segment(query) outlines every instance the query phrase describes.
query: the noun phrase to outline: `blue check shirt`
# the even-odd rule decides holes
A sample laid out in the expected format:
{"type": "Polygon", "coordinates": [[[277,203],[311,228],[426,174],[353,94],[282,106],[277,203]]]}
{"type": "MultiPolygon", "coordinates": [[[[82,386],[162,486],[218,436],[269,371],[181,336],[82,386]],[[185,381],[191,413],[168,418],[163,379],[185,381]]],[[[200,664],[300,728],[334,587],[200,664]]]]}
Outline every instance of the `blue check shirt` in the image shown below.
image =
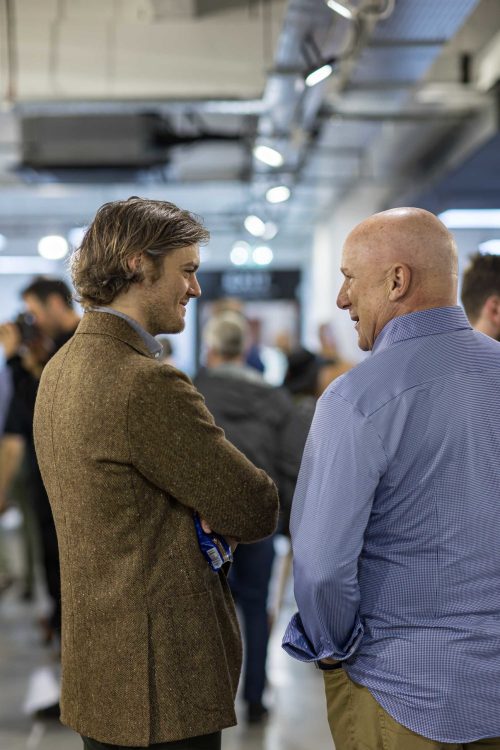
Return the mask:
{"type": "Polygon", "coordinates": [[[369,689],[375,698],[397,721],[424,737],[443,742],[462,743],[500,735],[500,343],[472,330],[460,307],[423,310],[391,320],[377,338],[371,356],[332,384],[319,401],[305,449],[292,509],[291,528],[294,557],[295,594],[299,611],[290,622],[282,643],[287,653],[306,662],[328,657],[342,660],[351,679],[369,689]]]}

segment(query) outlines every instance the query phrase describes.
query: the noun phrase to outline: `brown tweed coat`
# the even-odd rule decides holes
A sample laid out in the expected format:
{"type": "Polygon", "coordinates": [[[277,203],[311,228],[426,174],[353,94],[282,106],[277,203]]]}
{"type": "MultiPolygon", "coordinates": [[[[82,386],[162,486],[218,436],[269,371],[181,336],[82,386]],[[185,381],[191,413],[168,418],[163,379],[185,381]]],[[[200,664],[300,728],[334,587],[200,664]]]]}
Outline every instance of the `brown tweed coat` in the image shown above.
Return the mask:
{"type": "Polygon", "coordinates": [[[189,379],[171,366],[158,364],[139,336],[123,318],[92,311],[84,316],[73,338],[50,360],[42,376],[36,406],[34,429],[37,455],[55,519],[60,549],[63,607],[61,720],[78,732],[105,743],[142,746],[214,732],[235,723],[234,700],[241,664],[241,640],[225,573],[213,573],[199,550],[191,512],[195,508],[217,531],[249,543],[274,532],[278,506],[276,489],[265,473],[255,467],[225,439],[189,379]]]}

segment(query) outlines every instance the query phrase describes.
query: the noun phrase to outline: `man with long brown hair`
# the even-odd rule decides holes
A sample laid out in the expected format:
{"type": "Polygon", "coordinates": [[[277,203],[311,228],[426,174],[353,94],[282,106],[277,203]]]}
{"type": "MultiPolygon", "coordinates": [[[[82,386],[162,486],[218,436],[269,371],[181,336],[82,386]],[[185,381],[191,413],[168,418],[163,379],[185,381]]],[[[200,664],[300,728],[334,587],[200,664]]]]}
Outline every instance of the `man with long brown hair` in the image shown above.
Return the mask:
{"type": "Polygon", "coordinates": [[[200,551],[193,521],[196,512],[209,527],[225,537],[250,542],[272,533],[276,524],[277,496],[273,483],[226,440],[188,378],[174,368],[158,361],[161,348],[154,336],[183,330],[186,305],[201,294],[196,275],[199,264],[199,245],[209,234],[194,216],[170,203],[134,198],[101,206],[72,262],[73,282],[86,313],[72,340],[55,355],[42,375],[35,415],[35,439],[40,466],[54,514],[60,545],[63,609],[61,721],[82,734],[85,748],[147,747],[213,750],[220,747],[221,729],[235,723],[234,700],[240,670],[241,646],[236,618],[224,570],[213,571],[200,551]]]}

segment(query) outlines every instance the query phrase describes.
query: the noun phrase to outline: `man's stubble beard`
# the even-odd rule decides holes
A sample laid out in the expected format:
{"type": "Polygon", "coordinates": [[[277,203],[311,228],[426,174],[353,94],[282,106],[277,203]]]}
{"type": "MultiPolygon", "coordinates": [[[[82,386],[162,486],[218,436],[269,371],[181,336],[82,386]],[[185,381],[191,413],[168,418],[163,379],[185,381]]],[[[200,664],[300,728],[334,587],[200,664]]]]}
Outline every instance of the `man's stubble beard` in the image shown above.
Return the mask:
{"type": "Polygon", "coordinates": [[[158,312],[158,302],[156,306],[153,302],[148,309],[147,319],[148,321],[148,331],[154,336],[162,334],[174,334],[182,332],[185,327],[185,321],[181,318],[174,320],[165,312],[158,312]]]}

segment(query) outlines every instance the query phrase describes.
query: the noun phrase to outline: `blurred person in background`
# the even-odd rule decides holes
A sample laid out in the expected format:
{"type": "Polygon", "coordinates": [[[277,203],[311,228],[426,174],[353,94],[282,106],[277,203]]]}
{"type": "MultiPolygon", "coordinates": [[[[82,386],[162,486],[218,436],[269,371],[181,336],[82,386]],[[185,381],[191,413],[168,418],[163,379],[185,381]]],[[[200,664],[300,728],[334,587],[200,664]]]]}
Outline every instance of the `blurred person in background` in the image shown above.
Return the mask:
{"type": "Polygon", "coordinates": [[[33,511],[38,525],[44,571],[48,590],[52,605],[51,615],[41,623],[44,630],[44,639],[48,643],[55,637],[59,641],[61,626],[61,608],[59,558],[56,532],[48,498],[40,475],[33,442],[33,418],[39,379],[45,365],[53,355],[73,334],[79,322],[79,317],[73,307],[71,290],[65,282],[59,279],[46,277],[36,277],[21,293],[26,311],[13,323],[6,323],[0,326],[0,339],[11,369],[14,389],[4,428],[4,434],[0,443],[0,504],[6,505],[8,494],[19,471],[26,451],[28,487],[20,495],[27,495],[27,501],[23,509],[29,534],[32,521],[29,514],[33,511]]]}
{"type": "Polygon", "coordinates": [[[85,312],[73,338],[52,358],[43,371],[36,405],[34,430],[37,455],[54,514],[60,548],[63,607],[61,721],[81,734],[86,749],[142,747],[220,750],[222,729],[235,723],[234,701],[241,665],[241,641],[225,567],[213,567],[197,522],[230,540],[255,541],[274,532],[278,513],[277,491],[268,475],[254,466],[227,441],[187,376],[159,360],[162,349],[155,336],[184,330],[187,303],[201,294],[196,274],[199,266],[199,244],[208,240],[208,233],[195,216],[170,203],[133,197],[101,206],[72,259],[73,282],[85,312]]]}
{"type": "Polygon", "coordinates": [[[175,366],[174,350],[171,342],[169,338],[165,336],[160,336],[156,338],[162,347],[162,350],[159,357],[159,361],[165,364],[175,366]]]}
{"type": "Polygon", "coordinates": [[[487,335],[500,342],[500,255],[478,253],[471,257],[469,266],[464,270],[461,295],[464,308],[471,323],[476,330],[487,335]]]}
{"type": "Polygon", "coordinates": [[[352,364],[345,361],[339,356],[330,323],[323,323],[318,326],[318,336],[320,344],[319,353],[314,353],[303,347],[288,347],[287,353],[288,366],[285,374],[284,385],[290,392],[298,405],[305,411],[314,412],[315,405],[317,400],[332,381],[352,368],[352,364]]]}
{"type": "MultiPolygon", "coordinates": [[[[242,314],[227,311],[214,316],[206,325],[203,332],[203,339],[206,349],[206,369],[202,370],[194,380],[218,426],[222,427],[227,438],[258,467],[263,468],[275,481],[279,489],[282,509],[290,507],[309,424],[300,418],[289,396],[284,389],[269,385],[255,367],[248,365],[244,359],[248,340],[248,325],[242,314]]],[[[249,723],[258,723],[266,717],[268,710],[262,701],[266,680],[266,661],[269,633],[269,622],[267,606],[269,584],[274,556],[274,540],[270,537],[254,544],[239,545],[234,554],[234,561],[229,574],[230,585],[243,617],[246,650],[245,655],[243,698],[246,703],[246,718],[249,723]]]]}
{"type": "MultiPolygon", "coordinates": [[[[6,364],[6,356],[4,348],[0,341],[0,439],[3,434],[4,425],[12,393],[12,389],[11,374],[6,364]]],[[[11,575],[7,557],[3,549],[2,540],[2,533],[0,528],[0,594],[8,588],[14,580],[11,575]]],[[[5,502],[0,500],[0,518],[6,507],[5,502]]],[[[3,469],[0,463],[0,474],[3,469]]]]}

